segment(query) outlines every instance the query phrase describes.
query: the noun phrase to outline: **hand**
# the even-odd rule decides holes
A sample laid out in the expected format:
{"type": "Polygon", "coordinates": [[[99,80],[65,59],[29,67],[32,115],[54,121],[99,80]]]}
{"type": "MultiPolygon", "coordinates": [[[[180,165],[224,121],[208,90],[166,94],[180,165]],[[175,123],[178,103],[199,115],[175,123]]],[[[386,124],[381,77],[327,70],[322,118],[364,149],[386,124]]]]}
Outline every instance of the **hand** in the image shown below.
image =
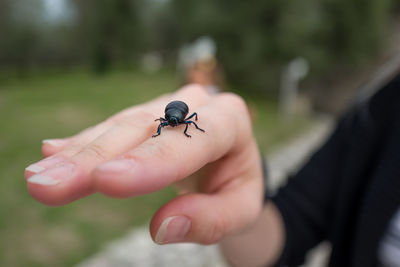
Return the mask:
{"type": "Polygon", "coordinates": [[[179,182],[182,194],[165,204],[153,217],[150,227],[152,237],[157,243],[186,242],[195,242],[205,244],[215,243],[227,235],[242,231],[255,222],[261,212],[263,188],[261,160],[252,132],[250,118],[244,101],[234,94],[226,93],[210,97],[201,86],[190,85],[170,95],[165,95],[147,103],[124,110],[103,122],[72,137],[44,142],[42,149],[45,159],[27,167],[25,176],[30,194],[39,201],[48,205],[63,205],[93,193],[100,192],[112,197],[129,197],[151,193],[172,184],[179,182]],[[190,111],[199,113],[198,126],[206,130],[205,134],[190,126],[188,131],[193,137],[188,139],[183,133],[183,126],[174,128],[168,127],[164,128],[161,135],[155,138],[150,138],[155,132],[159,123],[153,120],[164,115],[164,108],[171,100],[181,100],[188,104],[190,111]],[[200,170],[194,177],[186,178],[200,170]]]}

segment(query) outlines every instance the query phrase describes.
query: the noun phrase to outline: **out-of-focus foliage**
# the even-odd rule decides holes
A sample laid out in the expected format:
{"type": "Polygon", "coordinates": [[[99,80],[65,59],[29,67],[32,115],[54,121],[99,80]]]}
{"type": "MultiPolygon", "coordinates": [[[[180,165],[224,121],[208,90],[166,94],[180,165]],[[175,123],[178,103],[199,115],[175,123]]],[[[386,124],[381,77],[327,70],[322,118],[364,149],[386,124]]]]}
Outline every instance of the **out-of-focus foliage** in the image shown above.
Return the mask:
{"type": "Polygon", "coordinates": [[[142,46],[142,39],[140,35],[138,15],[137,14],[138,10],[137,1],[125,0],[93,0],[85,1],[73,0],[75,6],[77,17],[75,22],[78,34],[86,47],[86,52],[95,71],[99,73],[102,73],[110,69],[112,63],[121,63],[127,67],[133,64],[135,57],[142,46]]]}
{"type": "Polygon", "coordinates": [[[333,66],[345,63],[349,65],[361,62],[376,52],[382,41],[391,17],[391,0],[277,0],[261,1],[251,0],[247,1],[233,0],[172,0],[173,8],[182,41],[187,41],[203,34],[209,34],[215,38],[219,46],[219,54],[224,66],[235,80],[257,88],[265,87],[272,77],[279,77],[276,72],[281,70],[281,65],[298,56],[302,56],[309,60],[313,71],[318,75],[331,71],[333,66]]]}
{"type": "Polygon", "coordinates": [[[139,51],[142,43],[139,30],[139,21],[137,17],[137,1],[125,0],[100,0],[76,1],[78,0],[65,1],[71,10],[71,16],[65,20],[49,19],[42,0],[25,1],[21,0],[0,0],[0,68],[16,70],[20,74],[24,74],[29,70],[40,68],[79,66],[83,64],[90,64],[96,72],[102,73],[109,69],[112,64],[131,65],[139,51]]]}
{"type": "Polygon", "coordinates": [[[275,88],[283,65],[293,58],[301,56],[307,59],[311,65],[311,77],[326,77],[332,70],[345,67],[350,68],[367,60],[376,52],[382,43],[390,21],[399,8],[397,0],[275,0],[262,1],[250,0],[104,0],[65,0],[72,15],[66,20],[46,20],[46,9],[43,4],[45,0],[0,0],[0,68],[15,69],[22,75],[32,68],[43,67],[64,67],[90,65],[97,73],[104,73],[113,66],[135,66],[142,54],[151,51],[158,51],[167,62],[174,63],[179,47],[203,35],[208,35],[216,40],[218,47],[218,57],[225,69],[229,80],[238,86],[260,91],[270,88],[275,88]]]}
{"type": "Polygon", "coordinates": [[[17,69],[18,73],[23,74],[26,70],[27,66],[33,59],[37,49],[39,32],[40,30],[39,20],[40,14],[41,4],[39,0],[30,1],[24,4],[19,0],[14,1],[0,0],[0,61],[1,67],[8,66],[13,66],[17,69]]]}

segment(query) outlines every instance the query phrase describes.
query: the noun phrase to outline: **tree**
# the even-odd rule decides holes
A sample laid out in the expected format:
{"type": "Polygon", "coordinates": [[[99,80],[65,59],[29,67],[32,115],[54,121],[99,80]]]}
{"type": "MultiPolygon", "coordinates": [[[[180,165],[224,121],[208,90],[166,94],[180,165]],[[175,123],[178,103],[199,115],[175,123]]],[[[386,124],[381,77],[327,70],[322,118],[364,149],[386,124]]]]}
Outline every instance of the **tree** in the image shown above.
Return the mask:
{"type": "Polygon", "coordinates": [[[296,57],[301,56],[307,58],[311,66],[311,74],[315,77],[321,77],[329,74],[336,66],[345,64],[350,67],[371,57],[378,49],[384,39],[384,35],[391,16],[390,11],[392,0],[278,0],[262,1],[250,0],[246,1],[234,0],[172,0],[171,5],[178,25],[179,39],[186,42],[194,39],[201,35],[210,35],[216,40],[218,45],[219,57],[231,81],[240,86],[260,93],[267,88],[278,88],[279,72],[287,62],[296,57]]]}
{"type": "Polygon", "coordinates": [[[25,76],[30,66],[34,60],[35,53],[37,48],[38,38],[41,22],[42,24],[41,17],[43,11],[43,7],[40,0],[34,0],[27,2],[20,0],[0,0],[0,32],[2,36],[0,43],[0,66],[10,68],[15,68],[17,72],[20,76],[25,76]]]}
{"type": "Polygon", "coordinates": [[[126,0],[99,0],[81,1],[74,1],[77,11],[78,17],[77,22],[80,28],[81,36],[88,40],[87,45],[88,52],[91,56],[92,66],[97,73],[104,73],[111,67],[112,63],[121,63],[126,66],[131,66],[140,46],[140,28],[137,13],[138,1],[126,0]]]}

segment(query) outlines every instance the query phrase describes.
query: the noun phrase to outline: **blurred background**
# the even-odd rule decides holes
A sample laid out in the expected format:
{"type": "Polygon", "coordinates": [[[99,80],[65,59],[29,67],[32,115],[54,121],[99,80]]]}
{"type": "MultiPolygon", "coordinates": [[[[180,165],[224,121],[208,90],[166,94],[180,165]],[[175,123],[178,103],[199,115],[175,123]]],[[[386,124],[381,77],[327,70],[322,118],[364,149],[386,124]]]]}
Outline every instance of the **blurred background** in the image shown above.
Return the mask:
{"type": "Polygon", "coordinates": [[[145,225],[158,207],[174,196],[172,189],[133,199],[115,200],[99,195],[92,196],[63,207],[52,208],[39,204],[28,195],[23,177],[24,167],[41,158],[41,140],[68,136],[97,123],[121,109],[150,99],[162,93],[169,92],[188,82],[203,83],[210,91],[227,90],[236,92],[247,100],[253,117],[255,133],[262,151],[268,152],[307,129],[313,124],[315,112],[339,115],[349,104],[365,83],[375,77],[374,73],[383,66],[392,64],[400,52],[400,2],[395,0],[273,0],[263,1],[247,0],[86,0],[0,0],[0,180],[0,266],[70,266],[80,262],[96,252],[111,240],[124,236],[131,227],[145,225]]]}

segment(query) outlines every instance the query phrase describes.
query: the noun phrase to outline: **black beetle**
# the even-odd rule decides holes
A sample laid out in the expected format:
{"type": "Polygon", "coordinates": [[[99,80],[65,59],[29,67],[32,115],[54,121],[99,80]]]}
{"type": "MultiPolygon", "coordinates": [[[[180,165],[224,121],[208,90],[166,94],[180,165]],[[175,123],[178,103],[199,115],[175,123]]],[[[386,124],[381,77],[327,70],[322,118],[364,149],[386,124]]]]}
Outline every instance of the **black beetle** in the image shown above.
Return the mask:
{"type": "Polygon", "coordinates": [[[186,103],[179,101],[172,101],[166,106],[165,111],[165,118],[160,117],[154,121],[160,121],[160,123],[157,130],[157,134],[152,136],[153,138],[159,136],[161,133],[161,128],[165,126],[170,126],[174,127],[182,124],[186,124],[186,129],[185,127],[184,134],[188,137],[192,137],[187,133],[188,125],[193,124],[199,131],[205,132],[204,130],[198,127],[196,123],[190,120],[191,118],[195,117],[196,122],[198,118],[196,112],[195,112],[187,118],[185,118],[188,113],[189,109],[186,103]]]}

